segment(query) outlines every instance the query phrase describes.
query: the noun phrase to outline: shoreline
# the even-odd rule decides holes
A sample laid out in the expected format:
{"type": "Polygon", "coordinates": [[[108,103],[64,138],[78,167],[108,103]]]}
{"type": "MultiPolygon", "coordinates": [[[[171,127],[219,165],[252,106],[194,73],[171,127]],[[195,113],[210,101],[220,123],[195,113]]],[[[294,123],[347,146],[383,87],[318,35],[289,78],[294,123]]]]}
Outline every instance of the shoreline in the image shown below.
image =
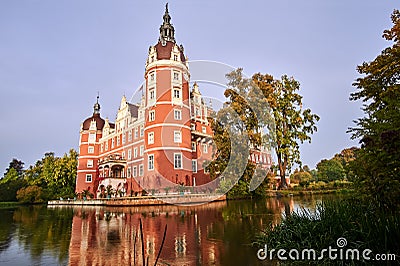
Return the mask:
{"type": "Polygon", "coordinates": [[[151,196],[129,197],[114,198],[104,199],[98,199],[76,200],[73,199],[69,200],[52,200],[47,202],[47,204],[52,206],[56,205],[89,206],[141,206],[164,205],[191,205],[202,204],[207,202],[222,201],[226,201],[226,195],[214,194],[186,194],[184,195],[157,195],[151,196]]]}

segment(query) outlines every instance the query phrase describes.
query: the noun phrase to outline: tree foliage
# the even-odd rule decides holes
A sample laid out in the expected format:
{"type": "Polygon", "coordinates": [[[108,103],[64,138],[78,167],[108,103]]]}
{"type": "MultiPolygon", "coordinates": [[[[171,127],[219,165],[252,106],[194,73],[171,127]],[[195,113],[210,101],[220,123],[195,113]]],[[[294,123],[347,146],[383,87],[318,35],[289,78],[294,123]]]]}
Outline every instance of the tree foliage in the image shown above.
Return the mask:
{"type": "Polygon", "coordinates": [[[322,160],[317,164],[318,176],[318,180],[321,181],[328,182],[338,180],[342,180],[346,177],[345,170],[341,162],[333,158],[333,159],[326,160],[326,159],[322,160]]]}
{"type": "MultiPolygon", "coordinates": [[[[306,141],[311,142],[311,135],[317,130],[316,123],[319,119],[318,115],[312,113],[310,109],[303,109],[302,100],[302,96],[296,92],[300,89],[300,83],[293,78],[283,75],[280,80],[274,80],[272,76],[267,74],[265,75],[258,73],[252,76],[253,82],[260,88],[267,100],[268,105],[272,108],[274,122],[273,127],[269,130],[276,133],[274,135],[270,134],[266,136],[273,137],[270,141],[274,146],[277,157],[277,161],[281,182],[280,187],[287,187],[285,176],[287,172],[292,168],[295,163],[301,165],[299,145],[306,141]]],[[[273,125],[269,123],[267,126],[273,125]]]]}
{"type": "Polygon", "coordinates": [[[394,43],[385,49],[372,62],[365,62],[356,69],[363,76],[358,78],[353,85],[357,87],[357,91],[351,94],[350,99],[354,101],[360,100],[364,103],[363,108],[365,116],[355,121],[356,127],[349,129],[352,134],[352,138],[361,138],[361,149],[357,154],[357,158],[353,164],[353,170],[358,184],[357,188],[366,197],[372,199],[380,205],[389,208],[400,206],[400,152],[400,100],[400,14],[399,10],[395,10],[391,16],[393,24],[392,28],[384,31],[383,38],[394,43]]]}
{"type": "Polygon", "coordinates": [[[65,153],[63,157],[56,157],[53,152],[45,153],[44,157],[36,162],[35,164],[30,166],[27,170],[23,170],[24,163],[14,158],[6,172],[6,175],[0,181],[0,201],[14,201],[18,199],[23,202],[38,202],[61,197],[66,198],[68,197],[73,198],[75,189],[77,162],[78,153],[72,148],[67,155],[65,153]],[[35,193],[41,194],[37,198],[31,195],[35,193]]]}
{"type": "Polygon", "coordinates": [[[18,176],[22,176],[23,172],[24,164],[25,163],[15,158],[13,158],[9,165],[9,166],[6,170],[5,174],[3,175],[5,176],[7,175],[9,171],[13,169],[16,170],[18,176]]]}

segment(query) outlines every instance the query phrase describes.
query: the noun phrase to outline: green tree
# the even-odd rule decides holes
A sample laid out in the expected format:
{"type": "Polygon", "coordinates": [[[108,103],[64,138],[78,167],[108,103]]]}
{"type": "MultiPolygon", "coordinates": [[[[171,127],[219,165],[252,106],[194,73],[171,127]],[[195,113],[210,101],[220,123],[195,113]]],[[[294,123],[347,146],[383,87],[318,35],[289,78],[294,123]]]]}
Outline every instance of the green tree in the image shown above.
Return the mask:
{"type": "Polygon", "coordinates": [[[44,157],[36,162],[34,166],[30,166],[25,173],[26,178],[29,184],[33,186],[37,186],[43,189],[43,192],[47,198],[51,198],[68,197],[73,198],[75,189],[76,177],[77,161],[78,153],[73,149],[71,149],[68,154],[64,154],[62,158],[55,156],[53,152],[45,153],[44,157]]]}
{"type": "Polygon", "coordinates": [[[265,119],[259,119],[266,114],[262,111],[264,107],[260,101],[256,101],[261,98],[256,96],[257,92],[255,92],[250,79],[243,78],[242,70],[240,68],[226,75],[228,82],[228,87],[224,94],[227,100],[223,108],[210,118],[210,123],[214,133],[213,138],[215,148],[213,149],[214,155],[214,160],[208,163],[206,168],[210,173],[211,177],[224,176],[219,188],[225,192],[227,188],[234,186],[228,195],[235,197],[258,196],[262,195],[265,188],[263,183],[267,174],[267,170],[256,166],[254,163],[247,161],[251,150],[258,150],[263,149],[261,136],[260,127],[265,119]]]}
{"type": "MultiPolygon", "coordinates": [[[[296,163],[301,166],[299,144],[306,141],[311,142],[311,136],[317,129],[315,123],[319,120],[319,116],[312,113],[310,109],[303,109],[302,100],[302,96],[296,92],[300,89],[300,83],[293,78],[285,75],[281,77],[281,80],[274,80],[271,75],[265,75],[258,73],[253,75],[252,79],[256,86],[260,88],[267,100],[268,105],[272,108],[274,123],[274,128],[269,128],[271,132],[275,132],[275,134],[269,134],[265,136],[272,138],[268,141],[274,146],[277,157],[277,163],[281,179],[280,188],[287,187],[285,175],[292,167],[296,163]]],[[[273,124],[267,124],[268,127],[273,124]]]]}
{"type": "Polygon", "coordinates": [[[371,62],[365,62],[356,69],[362,75],[353,85],[357,87],[357,91],[351,94],[350,100],[356,101],[361,100],[364,104],[362,108],[366,116],[355,121],[356,127],[349,129],[353,139],[360,138],[362,145],[353,164],[353,170],[358,184],[356,188],[366,197],[389,209],[400,206],[400,201],[400,107],[400,10],[395,10],[391,17],[393,24],[392,28],[384,31],[383,38],[394,43],[385,49],[371,62]]]}
{"type": "Polygon", "coordinates": [[[13,158],[9,165],[8,169],[7,167],[5,174],[3,175],[6,176],[10,170],[15,169],[18,175],[18,176],[22,176],[23,172],[24,164],[25,163],[15,158],[13,158]]]}
{"type": "Polygon", "coordinates": [[[345,171],[341,163],[337,160],[333,158],[328,160],[324,159],[320,161],[317,165],[318,175],[318,180],[328,182],[338,180],[343,180],[345,177],[345,171]]]}

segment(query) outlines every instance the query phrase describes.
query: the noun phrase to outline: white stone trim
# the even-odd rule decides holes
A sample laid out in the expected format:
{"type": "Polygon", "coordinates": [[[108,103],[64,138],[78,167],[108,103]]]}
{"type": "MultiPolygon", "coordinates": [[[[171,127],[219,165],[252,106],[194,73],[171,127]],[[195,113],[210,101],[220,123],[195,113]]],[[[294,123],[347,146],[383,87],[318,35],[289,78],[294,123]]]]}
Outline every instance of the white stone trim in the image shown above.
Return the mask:
{"type": "Polygon", "coordinates": [[[149,126],[145,128],[145,131],[156,127],[176,127],[188,129],[190,130],[190,127],[188,126],[176,123],[156,123],[158,124],[154,124],[149,126]]]}
{"type": "Polygon", "coordinates": [[[154,151],[165,150],[174,150],[185,151],[192,152],[192,150],[187,148],[180,147],[176,146],[178,147],[158,147],[145,150],[144,154],[145,153],[152,152],[154,151]]]}

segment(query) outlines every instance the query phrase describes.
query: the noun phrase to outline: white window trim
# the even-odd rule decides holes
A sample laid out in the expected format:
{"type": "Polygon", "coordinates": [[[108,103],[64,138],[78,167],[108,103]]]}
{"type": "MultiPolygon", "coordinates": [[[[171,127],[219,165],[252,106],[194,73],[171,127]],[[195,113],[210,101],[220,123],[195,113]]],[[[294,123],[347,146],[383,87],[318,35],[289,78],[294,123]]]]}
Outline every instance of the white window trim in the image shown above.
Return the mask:
{"type": "Polygon", "coordinates": [[[138,172],[139,176],[144,176],[144,166],[145,165],[141,164],[139,166],[139,174],[138,172]],[[142,169],[142,174],[141,172],[142,169]]]}
{"type": "Polygon", "coordinates": [[[206,154],[208,153],[208,148],[207,144],[203,144],[203,153],[206,154]]]}
{"type": "Polygon", "coordinates": [[[183,169],[183,162],[182,153],[174,153],[174,169],[183,169]],[[180,167],[176,167],[175,162],[175,156],[178,155],[180,156],[180,165],[181,163],[180,167]]]}
{"type": "Polygon", "coordinates": [[[174,120],[182,120],[182,111],[178,109],[174,109],[174,120]],[[179,117],[177,118],[176,114],[179,113],[179,117]]]}
{"type": "Polygon", "coordinates": [[[85,182],[87,183],[91,183],[93,179],[93,178],[92,174],[86,174],[85,182]],[[88,181],[88,177],[90,177],[90,181],[88,181]]]}
{"type": "Polygon", "coordinates": [[[143,156],[144,152],[144,147],[142,144],[139,149],[139,156],[143,156]]]}
{"type": "Polygon", "coordinates": [[[174,142],[175,143],[182,143],[182,136],[181,131],[174,131],[174,136],[173,134],[174,142]],[[176,139],[176,134],[179,133],[179,140],[176,139]]]}
{"type": "Polygon", "coordinates": [[[133,176],[133,177],[137,177],[138,172],[137,171],[137,166],[133,166],[133,174],[132,172],[133,176]]]}
{"type": "Polygon", "coordinates": [[[192,169],[193,173],[197,173],[198,170],[197,159],[192,159],[192,169]],[[193,167],[194,166],[196,167],[193,167]]]}
{"type": "Polygon", "coordinates": [[[148,135],[148,143],[149,145],[154,144],[154,132],[149,132],[148,135]]]}
{"type": "Polygon", "coordinates": [[[94,146],[88,146],[88,154],[93,154],[94,152],[94,146]]]}
{"type": "Polygon", "coordinates": [[[87,168],[93,168],[94,164],[93,160],[87,160],[87,168]]]}
{"type": "Polygon", "coordinates": [[[155,110],[151,110],[150,112],[149,110],[149,114],[148,118],[149,122],[151,122],[155,121],[155,110]]]}
{"type": "Polygon", "coordinates": [[[155,164],[154,159],[154,154],[149,154],[148,157],[148,169],[149,171],[153,171],[155,167],[154,166],[154,162],[155,164]],[[152,168],[150,168],[150,157],[152,157],[152,168]]]}
{"type": "Polygon", "coordinates": [[[196,151],[197,149],[197,143],[192,141],[191,144],[192,142],[191,146],[192,144],[192,151],[196,151]],[[194,145],[193,146],[193,144],[194,144],[194,145]]]}

